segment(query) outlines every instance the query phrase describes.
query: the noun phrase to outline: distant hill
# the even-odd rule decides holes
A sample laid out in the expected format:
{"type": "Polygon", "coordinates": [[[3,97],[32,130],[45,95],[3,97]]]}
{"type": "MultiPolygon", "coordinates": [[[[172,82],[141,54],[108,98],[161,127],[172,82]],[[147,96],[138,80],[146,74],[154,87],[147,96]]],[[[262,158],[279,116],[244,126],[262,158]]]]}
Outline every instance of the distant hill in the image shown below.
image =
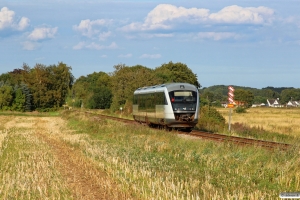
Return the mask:
{"type": "MultiPolygon", "coordinates": [[[[252,103],[266,103],[266,100],[269,99],[282,98],[282,95],[281,97],[282,91],[283,91],[287,89],[296,89],[292,87],[273,87],[269,86],[261,89],[254,88],[241,86],[231,85],[236,89],[234,90],[241,89],[246,90],[252,92],[254,96],[254,102],[252,103]]],[[[213,85],[215,86],[206,87],[199,89],[200,95],[209,96],[211,97],[211,100],[216,101],[227,101],[228,95],[228,85],[213,85]]]]}
{"type": "MultiPolygon", "coordinates": [[[[236,89],[241,89],[251,91],[255,96],[259,95],[260,96],[269,96],[269,92],[272,91],[279,94],[280,95],[283,90],[288,89],[296,89],[292,87],[277,87],[279,88],[269,86],[261,89],[254,88],[241,86],[231,85],[232,86],[236,89]],[[262,94],[266,93],[265,94],[265,95],[262,94]]],[[[217,93],[215,92],[220,93],[223,95],[227,95],[228,91],[228,86],[230,85],[213,85],[215,86],[205,87],[199,90],[200,92],[201,93],[209,91],[210,92],[217,93]]]]}
{"type": "Polygon", "coordinates": [[[270,86],[269,86],[265,88],[261,88],[264,89],[270,89],[281,94],[282,91],[286,89],[296,89],[292,87],[281,87],[277,88],[270,86]]]}

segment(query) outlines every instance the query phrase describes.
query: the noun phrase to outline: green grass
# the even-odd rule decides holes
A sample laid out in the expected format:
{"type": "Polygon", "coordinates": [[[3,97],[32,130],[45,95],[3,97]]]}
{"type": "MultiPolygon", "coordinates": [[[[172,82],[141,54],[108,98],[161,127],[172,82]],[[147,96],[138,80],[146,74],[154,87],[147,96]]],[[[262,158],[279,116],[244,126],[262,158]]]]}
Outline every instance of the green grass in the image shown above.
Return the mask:
{"type": "Polygon", "coordinates": [[[49,147],[32,135],[31,131],[24,129],[21,130],[13,128],[5,131],[0,132],[0,199],[71,199],[71,196],[61,176],[55,168],[57,164],[55,160],[50,152],[49,147]]]}
{"type": "Polygon", "coordinates": [[[0,116],[23,116],[40,117],[55,117],[60,116],[60,112],[24,112],[8,111],[0,111],[0,116]]]}
{"type": "Polygon", "coordinates": [[[181,138],[174,134],[141,126],[133,126],[109,120],[101,120],[96,122],[86,114],[70,113],[62,114],[69,122],[70,127],[78,132],[64,139],[75,147],[81,149],[86,155],[94,160],[104,170],[121,184],[125,190],[131,190],[138,198],[145,199],[256,199],[262,198],[267,199],[277,199],[281,191],[300,191],[300,172],[297,168],[300,164],[298,148],[287,151],[271,151],[258,147],[247,146],[243,147],[228,143],[216,143],[208,141],[187,139],[181,138]],[[77,139],[70,139],[72,136],[77,139]]]}

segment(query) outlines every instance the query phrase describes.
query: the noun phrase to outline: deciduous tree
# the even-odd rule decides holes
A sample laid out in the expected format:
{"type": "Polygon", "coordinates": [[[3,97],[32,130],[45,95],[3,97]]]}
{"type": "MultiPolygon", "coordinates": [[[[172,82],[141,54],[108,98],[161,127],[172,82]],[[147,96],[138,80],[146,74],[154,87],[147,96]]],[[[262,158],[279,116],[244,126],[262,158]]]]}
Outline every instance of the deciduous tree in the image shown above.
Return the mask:
{"type": "Polygon", "coordinates": [[[235,97],[234,95],[234,100],[238,101],[243,102],[245,107],[251,107],[253,102],[254,97],[253,93],[247,90],[240,89],[236,89],[234,93],[235,97]]]}
{"type": "Polygon", "coordinates": [[[12,87],[7,85],[4,85],[0,87],[0,109],[8,110],[12,103],[13,99],[13,89],[12,87]]]}
{"type": "Polygon", "coordinates": [[[179,62],[175,63],[174,63],[170,61],[170,62],[166,64],[162,64],[161,66],[156,68],[155,71],[156,76],[161,80],[159,81],[163,83],[172,82],[184,82],[192,84],[199,88],[201,87],[199,81],[198,83],[197,75],[193,73],[191,69],[186,66],[188,65],[179,62]]]}
{"type": "Polygon", "coordinates": [[[112,95],[111,94],[111,78],[107,73],[103,72],[99,71],[101,72],[95,72],[86,76],[82,76],[78,78],[75,82],[71,92],[70,97],[75,100],[75,104],[75,105],[79,105],[76,102],[82,102],[88,108],[108,108],[110,107],[112,95]]]}
{"type": "Polygon", "coordinates": [[[283,104],[288,103],[288,101],[292,100],[296,101],[300,100],[300,89],[286,89],[281,92],[280,101],[283,104]]]}
{"type": "Polygon", "coordinates": [[[127,100],[128,101],[132,101],[133,96],[133,92],[137,89],[141,87],[154,85],[159,84],[162,82],[157,78],[153,72],[153,70],[143,66],[139,65],[134,66],[130,67],[123,64],[119,64],[114,66],[115,71],[111,74],[112,78],[112,92],[113,90],[112,110],[117,110],[120,106],[125,104],[127,100]]]}

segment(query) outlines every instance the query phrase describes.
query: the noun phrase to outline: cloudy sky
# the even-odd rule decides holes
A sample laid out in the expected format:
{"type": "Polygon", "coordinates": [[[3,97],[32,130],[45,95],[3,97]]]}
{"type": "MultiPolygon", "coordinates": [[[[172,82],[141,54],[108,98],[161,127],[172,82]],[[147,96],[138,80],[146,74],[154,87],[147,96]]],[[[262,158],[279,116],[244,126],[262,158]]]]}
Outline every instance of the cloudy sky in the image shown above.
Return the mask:
{"type": "Polygon", "coordinates": [[[63,62],[72,67],[72,73],[76,78],[95,72],[114,72],[113,66],[121,63],[130,66],[139,64],[153,69],[171,61],[185,63],[198,77],[200,84],[204,87],[216,85],[234,85],[261,88],[269,86],[278,87],[291,87],[300,88],[300,0],[234,0],[154,0],[150,1],[136,0],[111,0],[107,1],[97,0],[27,0],[0,0],[0,74],[8,72],[21,67],[26,62],[31,68],[37,63],[48,65],[63,62]]]}

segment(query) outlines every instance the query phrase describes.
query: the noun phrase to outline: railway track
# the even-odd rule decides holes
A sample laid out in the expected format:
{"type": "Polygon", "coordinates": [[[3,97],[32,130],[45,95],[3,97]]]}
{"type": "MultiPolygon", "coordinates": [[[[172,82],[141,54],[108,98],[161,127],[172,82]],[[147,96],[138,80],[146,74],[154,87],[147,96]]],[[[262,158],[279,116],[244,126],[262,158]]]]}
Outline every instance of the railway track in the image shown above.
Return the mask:
{"type": "Polygon", "coordinates": [[[189,135],[197,137],[202,137],[200,138],[208,139],[220,142],[224,142],[226,141],[231,142],[236,144],[245,145],[249,145],[260,146],[269,149],[275,149],[286,150],[292,147],[292,145],[288,144],[275,142],[262,140],[247,138],[240,137],[234,136],[230,136],[221,134],[211,133],[201,131],[193,130],[192,132],[187,135],[189,135]]]}
{"type": "MultiPolygon", "coordinates": [[[[192,130],[194,131],[188,133],[186,132],[181,131],[177,131],[178,134],[182,134],[190,136],[199,137],[204,139],[211,140],[219,142],[230,142],[241,145],[247,145],[258,146],[266,148],[272,150],[278,149],[281,150],[287,150],[293,146],[290,144],[281,143],[269,141],[255,139],[232,136],[214,133],[204,132],[205,131],[192,130]]],[[[139,124],[139,123],[133,120],[115,117],[101,114],[96,114],[97,116],[101,117],[105,117],[106,119],[110,119],[132,124],[139,124]]],[[[86,113],[93,114],[94,114],[94,113],[86,111],[86,113]]]]}

